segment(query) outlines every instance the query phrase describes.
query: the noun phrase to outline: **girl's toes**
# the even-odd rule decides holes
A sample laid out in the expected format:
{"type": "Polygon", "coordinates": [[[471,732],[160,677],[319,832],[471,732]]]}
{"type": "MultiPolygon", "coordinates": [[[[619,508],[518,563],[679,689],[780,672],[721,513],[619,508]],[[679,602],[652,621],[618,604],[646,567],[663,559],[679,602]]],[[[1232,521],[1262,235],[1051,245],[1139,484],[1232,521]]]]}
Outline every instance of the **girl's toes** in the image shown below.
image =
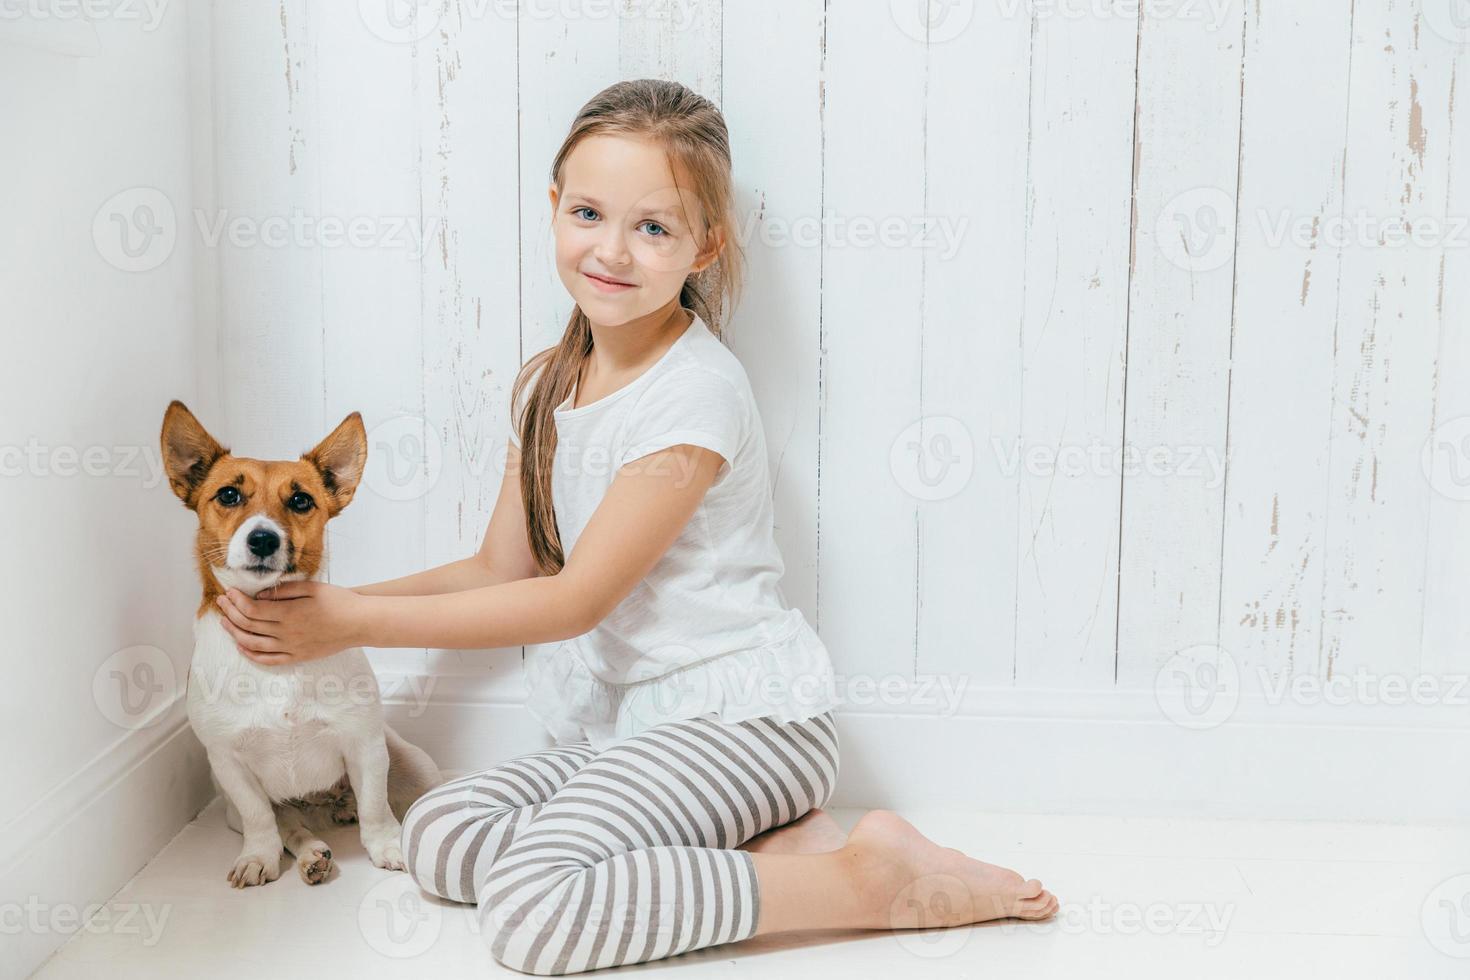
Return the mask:
{"type": "Polygon", "coordinates": [[[1016,913],[1017,918],[1040,920],[1048,918],[1056,912],[1058,906],[1058,902],[1055,896],[1049,892],[1042,891],[1038,896],[1023,899],[1017,904],[1016,913]]]}

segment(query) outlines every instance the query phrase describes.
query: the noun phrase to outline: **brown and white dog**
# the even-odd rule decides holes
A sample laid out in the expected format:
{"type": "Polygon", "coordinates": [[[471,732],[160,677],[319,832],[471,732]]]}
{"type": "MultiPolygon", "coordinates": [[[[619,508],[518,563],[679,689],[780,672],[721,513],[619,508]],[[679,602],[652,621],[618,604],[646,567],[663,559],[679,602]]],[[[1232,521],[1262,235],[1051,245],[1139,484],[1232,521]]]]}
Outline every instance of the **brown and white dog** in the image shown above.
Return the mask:
{"type": "Polygon", "coordinates": [[[363,651],[358,647],[297,665],[261,666],[242,654],[222,624],[215,598],[232,586],[252,596],[282,580],[317,579],[324,570],[325,527],[352,499],[366,464],[367,438],[360,415],[354,412],[318,445],[295,461],[264,461],[232,456],[177,399],[166,409],[161,434],[162,457],[171,488],[199,518],[195,551],[204,591],[195,621],[195,646],[188,681],[188,717],[209,758],[215,785],[225,798],[227,823],[245,837],[242,852],[226,878],[236,887],[264,884],[279,877],[282,846],[293,855],[302,878],[310,885],[325,880],[333,867],[330,850],[305,818],[329,806],[334,822],[350,824],[355,813],[364,847],[376,867],[403,870],[399,824],[411,803],[443,779],[429,756],[385,725],[377,680],[363,651]]]}

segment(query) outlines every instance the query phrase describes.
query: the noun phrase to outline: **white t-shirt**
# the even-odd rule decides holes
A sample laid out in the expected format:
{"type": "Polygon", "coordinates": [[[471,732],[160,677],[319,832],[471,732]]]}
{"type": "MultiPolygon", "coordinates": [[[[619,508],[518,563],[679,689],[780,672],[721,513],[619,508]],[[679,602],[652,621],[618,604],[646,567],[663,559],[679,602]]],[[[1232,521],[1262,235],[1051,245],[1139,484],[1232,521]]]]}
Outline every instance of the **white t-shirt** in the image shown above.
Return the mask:
{"type": "Polygon", "coordinates": [[[754,397],[740,361],[692,310],[693,322],[656,363],[627,385],[596,401],[574,409],[575,391],[553,411],[558,436],[551,489],[563,553],[568,559],[620,466],[677,444],[691,444],[710,449],[725,458],[715,480],[683,530],[654,567],[601,623],[579,638],[533,648],[527,662],[528,706],[560,742],[586,737],[598,748],[663,721],[709,713],[731,722],[760,717],[800,721],[839,705],[828,652],[799,611],[787,607],[779,585],[785,567],[776,545],[766,442],[754,397]]]}

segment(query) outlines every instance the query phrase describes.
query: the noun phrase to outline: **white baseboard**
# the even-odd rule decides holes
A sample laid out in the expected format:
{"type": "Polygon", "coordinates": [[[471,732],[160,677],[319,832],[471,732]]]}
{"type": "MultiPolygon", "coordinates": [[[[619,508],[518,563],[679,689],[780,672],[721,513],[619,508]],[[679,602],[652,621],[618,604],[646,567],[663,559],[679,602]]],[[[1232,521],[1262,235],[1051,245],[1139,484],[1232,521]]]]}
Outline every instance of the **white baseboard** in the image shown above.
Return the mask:
{"type": "MultiPolygon", "coordinates": [[[[1209,728],[1189,728],[1170,720],[1151,691],[1059,691],[980,689],[967,691],[940,714],[931,709],[847,707],[836,713],[842,757],[834,806],[956,808],[1011,812],[1445,823],[1470,821],[1470,714],[1456,706],[1281,704],[1259,696],[1240,698],[1228,720],[1209,728]]],[[[447,769],[473,771],[553,743],[521,703],[486,693],[482,680],[437,675],[426,689],[422,678],[383,677],[389,722],[447,769]],[[428,689],[432,697],[417,698],[399,693],[428,689]]]]}
{"type": "MultiPolygon", "coordinates": [[[[0,905],[4,906],[5,954],[0,960],[0,978],[26,978],[81,927],[82,916],[114,898],[119,890],[208,804],[213,795],[206,754],[188,724],[182,696],[156,714],[156,723],[127,733],[74,776],[0,829],[0,905]]],[[[113,919],[121,926],[126,909],[118,909],[113,919]]]]}

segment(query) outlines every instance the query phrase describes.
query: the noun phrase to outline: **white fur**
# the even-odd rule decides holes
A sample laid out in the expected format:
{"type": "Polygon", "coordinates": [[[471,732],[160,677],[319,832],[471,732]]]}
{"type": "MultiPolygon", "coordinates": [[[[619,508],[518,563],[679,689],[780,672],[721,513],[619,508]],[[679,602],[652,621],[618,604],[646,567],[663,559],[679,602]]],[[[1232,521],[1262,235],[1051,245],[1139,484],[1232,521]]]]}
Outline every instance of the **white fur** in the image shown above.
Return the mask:
{"type": "MultiPolygon", "coordinates": [[[[358,647],[297,665],[263,666],[244,656],[222,624],[222,613],[210,608],[197,619],[187,695],[188,718],[209,757],[215,781],[226,801],[229,824],[244,835],[244,848],[228,879],[238,887],[265,883],[279,876],[279,855],[283,846],[295,855],[303,878],[313,884],[325,878],[331,867],[331,851],[304,824],[300,808],[284,802],[351,787],[363,845],[378,868],[403,869],[399,819],[413,800],[443,780],[431,759],[384,724],[379,685],[364,652],[358,647]]],[[[279,581],[304,578],[301,574],[255,574],[239,568],[216,567],[211,570],[222,586],[254,595],[279,581]]],[[[252,518],[233,537],[228,561],[234,565],[234,544],[261,522],[252,518]]]]}

